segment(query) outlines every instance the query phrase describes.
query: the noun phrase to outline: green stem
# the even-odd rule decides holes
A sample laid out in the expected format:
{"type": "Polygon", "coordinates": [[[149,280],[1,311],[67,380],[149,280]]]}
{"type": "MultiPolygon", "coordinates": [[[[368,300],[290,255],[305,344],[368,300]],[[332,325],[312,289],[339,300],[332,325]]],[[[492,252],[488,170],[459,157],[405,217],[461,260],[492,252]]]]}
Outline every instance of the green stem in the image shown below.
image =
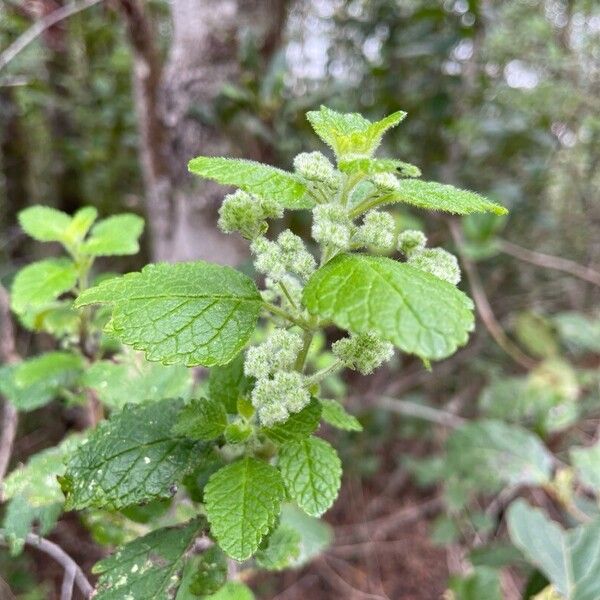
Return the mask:
{"type": "Polygon", "coordinates": [[[326,377],[343,366],[341,360],[335,360],[332,364],[325,368],[315,373],[306,379],[306,387],[322,381],[326,377]]]}
{"type": "Polygon", "coordinates": [[[303,372],[306,360],[314,335],[314,331],[309,329],[304,331],[303,338],[303,345],[301,350],[296,360],[295,365],[295,371],[303,372]]]}
{"type": "Polygon", "coordinates": [[[391,192],[380,196],[368,197],[356,206],[350,211],[349,216],[353,219],[359,216],[365,212],[377,206],[386,202],[390,199],[394,197],[395,192],[391,192]]]}
{"type": "Polygon", "coordinates": [[[297,309],[297,306],[284,283],[280,281],[278,285],[287,299],[291,306],[295,309],[297,309]]]}
{"type": "Polygon", "coordinates": [[[297,318],[287,312],[283,309],[275,305],[268,302],[263,301],[263,307],[272,313],[283,318],[300,327],[305,330],[309,330],[309,327],[305,321],[297,318]]]}

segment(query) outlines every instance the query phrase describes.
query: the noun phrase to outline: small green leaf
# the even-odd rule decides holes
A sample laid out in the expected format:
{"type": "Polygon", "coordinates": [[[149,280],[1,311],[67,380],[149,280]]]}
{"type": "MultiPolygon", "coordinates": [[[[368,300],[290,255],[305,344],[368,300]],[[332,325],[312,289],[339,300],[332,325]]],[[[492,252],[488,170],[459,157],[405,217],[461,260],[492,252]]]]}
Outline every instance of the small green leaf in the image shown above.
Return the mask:
{"type": "Polygon", "coordinates": [[[294,528],[284,525],[280,525],[271,534],[268,539],[266,547],[258,551],[256,555],[256,560],[259,566],[267,570],[276,571],[282,570],[293,564],[298,558],[300,553],[301,535],[294,528]]]}
{"type": "Polygon", "coordinates": [[[287,443],[281,447],[278,464],[284,482],[289,494],[306,513],[312,516],[320,516],[332,505],[336,498],[341,484],[341,462],[334,448],[327,441],[314,437],[310,437],[301,441],[287,443]]]}
{"type": "Polygon", "coordinates": [[[85,254],[93,256],[133,255],[139,252],[139,239],[144,229],[144,220],[139,216],[127,213],[116,215],[100,221],[92,228],[89,238],[83,243],[81,249],[85,254]]]}
{"type": "Polygon", "coordinates": [[[341,404],[335,400],[329,399],[321,399],[320,401],[322,408],[322,417],[324,421],[339,429],[347,431],[362,431],[363,427],[355,416],[349,414],[341,404]]]}
{"type": "Polygon", "coordinates": [[[187,554],[198,536],[202,535],[203,523],[197,519],[184,526],[158,529],[119,548],[115,554],[95,564],[93,572],[100,575],[94,600],[165,600],[175,598],[181,583],[182,574],[187,558],[187,554]]]}
{"type": "Polygon", "coordinates": [[[212,594],[218,591],[226,583],[228,570],[226,556],[216,545],[204,551],[198,558],[195,565],[195,572],[191,577],[189,589],[195,595],[202,595],[212,594]]]}
{"type": "Polygon", "coordinates": [[[18,216],[19,222],[24,231],[30,236],[35,239],[42,242],[63,241],[65,232],[71,223],[71,218],[66,213],[47,206],[36,205],[21,211],[18,216]]]}
{"type": "Polygon", "coordinates": [[[282,501],[285,493],[280,474],[275,468],[266,463],[251,457],[245,457],[221,469],[212,475],[204,491],[207,517],[211,526],[211,531],[222,549],[230,556],[240,561],[249,558],[258,549],[260,542],[274,524],[279,514],[282,501]]]}
{"type": "Polygon", "coordinates": [[[502,600],[503,598],[500,582],[500,576],[497,570],[486,567],[478,567],[470,574],[463,576],[455,576],[451,577],[449,587],[452,592],[452,596],[453,600],[502,600]]]}
{"type": "Polygon", "coordinates": [[[249,160],[201,156],[191,160],[188,164],[189,171],[204,178],[213,180],[225,185],[235,186],[249,193],[279,202],[283,207],[292,209],[303,208],[310,208],[314,203],[307,194],[306,186],[296,175],[271,166],[249,160]]]}
{"type": "Polygon", "coordinates": [[[294,441],[299,441],[310,436],[317,429],[321,415],[321,405],[314,397],[309,404],[297,413],[292,413],[286,421],[275,425],[269,428],[263,428],[261,431],[272,441],[279,444],[294,441]]]}
{"type": "Polygon", "coordinates": [[[542,510],[529,506],[524,500],[520,499],[510,505],[507,515],[508,530],[512,541],[525,555],[529,561],[542,571],[563,597],[569,600],[589,600],[600,597],[600,580],[597,575],[600,569],[600,520],[566,531],[557,523],[549,519],[542,510]]]}
{"type": "Polygon", "coordinates": [[[390,342],[406,352],[415,354],[423,358],[439,360],[448,356],[468,341],[468,333],[474,328],[473,306],[472,301],[453,285],[434,276],[392,259],[358,254],[341,254],[330,261],[313,275],[304,290],[303,299],[305,305],[311,313],[333,321],[336,325],[353,333],[373,333],[390,342]]]}
{"type": "Polygon", "coordinates": [[[600,492],[600,442],[590,447],[584,448],[571,448],[569,452],[572,464],[576,469],[581,480],[585,485],[590,487],[596,492],[600,492]]]}
{"type": "Polygon", "coordinates": [[[73,261],[65,258],[50,258],[30,264],[18,272],[13,282],[11,290],[11,307],[15,313],[20,314],[30,309],[42,306],[53,301],[61,295],[73,289],[77,281],[78,275],[77,269],[73,261]]]}
{"type": "Polygon", "coordinates": [[[385,203],[406,203],[424,209],[448,212],[463,215],[479,212],[489,212],[499,215],[507,214],[507,209],[500,205],[492,202],[477,193],[460,189],[450,185],[416,179],[404,179],[399,182],[399,189],[385,196],[385,203]]]}
{"type": "Polygon", "coordinates": [[[337,162],[339,170],[348,174],[365,176],[380,173],[393,173],[405,177],[420,177],[421,173],[419,168],[409,163],[393,159],[368,158],[343,160],[337,162]]]}
{"type": "Polygon", "coordinates": [[[219,437],[224,431],[228,423],[225,408],[220,402],[212,399],[202,399],[198,400],[194,400],[182,410],[173,429],[174,433],[187,437],[191,439],[209,441],[219,437]]]}
{"type": "Polygon", "coordinates": [[[200,365],[209,366],[225,364],[235,357],[245,345],[254,331],[262,303],[262,299],[253,281],[245,275],[231,268],[200,261],[189,263],[148,265],[140,272],[110,279],[83,292],[75,303],[79,307],[97,303],[111,304],[113,309],[110,331],[125,343],[145,352],[148,360],[169,364],[181,362],[188,366],[200,365]]]}
{"type": "Polygon", "coordinates": [[[229,424],[225,429],[224,434],[226,442],[230,444],[239,444],[244,442],[249,439],[253,432],[251,425],[239,422],[229,424]]]}
{"type": "Polygon", "coordinates": [[[244,362],[244,357],[242,353],[225,365],[211,368],[208,381],[210,397],[222,403],[225,407],[228,413],[233,414],[237,413],[237,403],[239,398],[248,394],[251,388],[251,384],[249,379],[244,374],[243,366],[244,362]]]}
{"type": "Polygon", "coordinates": [[[193,461],[199,449],[198,444],[186,439],[173,437],[171,431],[182,406],[182,401],[164,400],[150,404],[125,407],[123,411],[102,422],[89,436],[88,440],[78,448],[67,464],[67,471],[61,483],[67,496],[67,508],[105,507],[116,509],[158,498],[167,498],[173,495],[179,482],[193,467],[193,461]]]}
{"type": "Polygon", "coordinates": [[[97,210],[93,207],[83,207],[76,212],[71,219],[71,221],[64,233],[64,238],[68,243],[76,245],[80,243],[84,238],[93,224],[97,217],[97,210]]]}
{"type": "Polygon", "coordinates": [[[245,584],[231,581],[225,584],[219,591],[212,595],[203,598],[202,600],[255,600],[255,597],[251,590],[245,584]]]}
{"type": "Polygon", "coordinates": [[[369,158],[375,151],[380,144],[383,136],[388,130],[401,122],[406,116],[406,112],[398,111],[379,121],[371,122],[357,113],[339,113],[321,105],[320,111],[311,111],[307,113],[308,120],[319,137],[332,148],[338,159],[350,160],[357,158],[369,158]]]}

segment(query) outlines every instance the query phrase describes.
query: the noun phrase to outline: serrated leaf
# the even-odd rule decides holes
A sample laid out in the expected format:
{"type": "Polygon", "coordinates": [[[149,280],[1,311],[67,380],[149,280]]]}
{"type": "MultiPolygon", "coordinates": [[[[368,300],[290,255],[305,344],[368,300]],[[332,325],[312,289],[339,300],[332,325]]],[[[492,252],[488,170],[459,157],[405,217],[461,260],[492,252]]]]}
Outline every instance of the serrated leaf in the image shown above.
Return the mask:
{"type": "Polygon", "coordinates": [[[300,553],[301,535],[293,528],[289,526],[280,524],[271,534],[268,539],[266,547],[259,549],[256,555],[256,560],[259,566],[265,569],[273,571],[278,571],[287,568],[296,561],[300,553]]]}
{"type": "Polygon", "coordinates": [[[342,404],[332,399],[321,399],[320,401],[322,408],[322,420],[339,429],[347,431],[360,431],[364,430],[357,418],[346,411],[342,404]]]}
{"type": "Polygon", "coordinates": [[[92,229],[89,237],[81,246],[82,253],[92,256],[134,255],[139,252],[139,240],[144,228],[144,220],[136,215],[127,213],[113,216],[98,222],[92,229]]]}
{"type": "Polygon", "coordinates": [[[557,523],[549,519],[542,510],[530,506],[523,500],[519,499],[510,505],[507,515],[508,530],[512,541],[525,555],[529,561],[541,570],[566,600],[589,600],[600,598],[600,579],[597,575],[600,569],[600,520],[566,531],[557,523]]]}
{"type": "Polygon", "coordinates": [[[78,307],[99,303],[112,305],[113,309],[110,331],[123,342],[145,352],[147,359],[167,364],[182,363],[188,366],[200,365],[209,366],[225,364],[235,357],[245,345],[254,331],[262,303],[261,297],[253,281],[245,275],[231,268],[199,261],[191,263],[149,265],[140,272],[110,279],[83,292],[75,302],[78,307]]]}
{"type": "Polygon", "coordinates": [[[135,406],[129,405],[93,430],[84,444],[79,446],[68,462],[66,473],[61,482],[67,497],[67,509],[93,507],[117,509],[158,498],[172,497],[178,483],[193,467],[193,460],[199,449],[198,444],[186,439],[173,436],[171,431],[182,406],[182,401],[164,400],[150,404],[135,406]]]}
{"type": "Polygon", "coordinates": [[[55,300],[61,295],[73,289],[76,284],[78,276],[77,268],[71,260],[64,258],[50,258],[30,264],[19,271],[15,277],[11,289],[11,308],[15,313],[20,314],[26,311],[49,303],[55,300]]]}
{"type": "Polygon", "coordinates": [[[330,261],[313,275],[304,289],[303,301],[309,312],[333,321],[338,326],[354,333],[374,333],[408,353],[412,353],[424,358],[438,360],[448,356],[468,341],[468,333],[474,328],[473,303],[466,295],[451,284],[408,265],[388,258],[354,254],[341,254],[330,261]]]}
{"type": "Polygon", "coordinates": [[[460,477],[482,491],[497,491],[505,485],[542,485],[550,481],[553,460],[552,456],[537,436],[521,427],[492,420],[482,420],[468,423],[453,431],[447,442],[448,458],[448,466],[460,477]]]}
{"type": "Polygon", "coordinates": [[[249,160],[218,157],[209,157],[201,156],[191,160],[188,164],[188,171],[204,178],[213,180],[224,185],[232,185],[252,194],[277,201],[283,207],[292,209],[303,208],[310,208],[315,202],[308,196],[306,186],[296,175],[268,165],[249,160]]]}
{"type": "Polygon", "coordinates": [[[301,535],[300,552],[298,558],[294,561],[293,566],[298,567],[303,566],[324,551],[331,543],[333,539],[333,531],[330,525],[320,519],[310,516],[292,504],[285,504],[282,509],[280,523],[296,530],[301,535]]]}
{"type": "Polygon", "coordinates": [[[356,159],[338,161],[338,166],[339,170],[348,174],[365,175],[370,175],[378,173],[394,173],[404,177],[420,177],[421,173],[420,169],[416,166],[405,162],[393,159],[366,158],[356,159]]]}
{"type": "Polygon", "coordinates": [[[600,442],[590,447],[584,448],[571,448],[569,452],[572,463],[578,473],[579,477],[584,484],[592,489],[596,492],[600,492],[600,442]]]}
{"type": "Polygon", "coordinates": [[[251,390],[251,382],[244,374],[243,366],[244,362],[244,357],[241,352],[239,355],[226,365],[214,367],[210,370],[208,384],[210,397],[222,403],[230,414],[235,414],[237,411],[237,403],[239,398],[246,395],[251,390]]]}
{"type": "Polygon", "coordinates": [[[95,600],[165,600],[174,599],[180,586],[182,573],[187,559],[186,554],[198,536],[202,535],[203,521],[195,520],[182,527],[163,528],[154,531],[119,548],[115,554],[97,563],[93,569],[94,573],[100,574],[95,600]]]}
{"type": "Polygon", "coordinates": [[[397,111],[379,121],[371,122],[358,113],[339,113],[321,105],[320,111],[311,111],[307,113],[307,117],[314,130],[321,139],[332,148],[338,159],[368,158],[372,155],[380,144],[383,136],[388,130],[401,122],[407,114],[402,111],[397,111]]]}
{"type": "Polygon", "coordinates": [[[200,399],[198,400],[192,400],[180,413],[173,429],[174,433],[185,436],[191,439],[209,441],[219,437],[225,430],[228,424],[227,415],[225,408],[220,402],[212,399],[200,399]]]}
{"type": "Polygon", "coordinates": [[[65,213],[56,209],[46,206],[36,205],[21,211],[18,216],[19,222],[24,231],[30,236],[36,240],[45,242],[58,241],[63,241],[65,232],[71,223],[71,218],[65,213]]]}
{"type": "Polygon", "coordinates": [[[499,215],[507,214],[507,209],[500,205],[492,202],[474,192],[460,189],[450,185],[416,179],[404,179],[399,182],[399,189],[385,196],[384,204],[395,203],[406,203],[424,209],[440,211],[463,215],[479,212],[489,212],[499,215]]]}
{"type": "Polygon", "coordinates": [[[301,440],[310,436],[318,427],[321,416],[321,405],[314,397],[309,404],[297,413],[292,413],[286,421],[267,428],[262,428],[261,431],[272,441],[276,443],[281,444],[288,442],[301,440]]]}
{"type": "Polygon", "coordinates": [[[341,483],[341,462],[334,448],[327,441],[314,437],[310,437],[304,440],[283,445],[280,450],[278,464],[285,485],[291,498],[309,515],[318,517],[326,511],[333,503],[337,497],[341,483]]]}
{"type": "Polygon", "coordinates": [[[222,549],[230,556],[240,561],[249,558],[258,548],[261,540],[270,530],[279,514],[282,501],[285,493],[281,477],[277,469],[262,461],[249,457],[245,457],[221,469],[212,475],[204,491],[207,518],[211,526],[211,531],[222,549]]]}
{"type": "Polygon", "coordinates": [[[93,363],[85,372],[81,384],[94,390],[103,404],[113,410],[121,410],[127,403],[138,404],[156,401],[166,398],[188,398],[193,384],[190,370],[182,365],[174,365],[166,366],[159,363],[152,363],[137,360],[139,354],[130,361],[125,357],[122,362],[115,362],[106,360],[93,363]]]}

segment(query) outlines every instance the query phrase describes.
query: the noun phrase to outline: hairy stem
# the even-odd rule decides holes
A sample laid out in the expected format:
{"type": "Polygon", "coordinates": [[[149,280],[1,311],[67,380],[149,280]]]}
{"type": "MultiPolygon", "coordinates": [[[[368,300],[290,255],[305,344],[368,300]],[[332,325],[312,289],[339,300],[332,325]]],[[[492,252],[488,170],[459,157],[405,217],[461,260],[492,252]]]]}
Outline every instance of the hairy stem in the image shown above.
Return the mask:
{"type": "Polygon", "coordinates": [[[305,321],[297,318],[292,315],[283,309],[271,303],[267,302],[263,302],[263,307],[272,313],[285,319],[301,328],[305,330],[309,329],[309,327],[305,321]]]}

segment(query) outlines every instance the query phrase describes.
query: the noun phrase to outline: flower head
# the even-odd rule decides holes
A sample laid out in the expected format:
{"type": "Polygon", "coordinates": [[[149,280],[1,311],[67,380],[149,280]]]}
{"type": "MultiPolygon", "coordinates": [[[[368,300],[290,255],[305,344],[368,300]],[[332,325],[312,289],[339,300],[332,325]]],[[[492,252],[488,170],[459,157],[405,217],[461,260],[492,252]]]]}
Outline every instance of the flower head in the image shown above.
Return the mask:
{"type": "Polygon", "coordinates": [[[406,255],[407,257],[414,253],[422,251],[424,249],[427,242],[427,238],[423,232],[418,230],[405,230],[400,233],[398,237],[398,243],[397,247],[399,251],[406,255]]]}
{"type": "Polygon", "coordinates": [[[278,370],[271,379],[264,378],[258,380],[252,392],[252,404],[256,408],[259,419],[264,426],[270,426],[278,422],[285,421],[291,413],[297,413],[310,402],[310,394],[304,386],[305,380],[303,375],[294,371],[287,372],[278,370]]]}
{"type": "Polygon", "coordinates": [[[370,333],[363,333],[339,340],[332,345],[332,352],[346,367],[358,371],[364,375],[370,374],[383,363],[391,359],[393,355],[393,346],[390,342],[385,341],[370,333]]]}
{"type": "Polygon", "coordinates": [[[313,211],[312,237],[319,243],[332,245],[341,249],[346,249],[349,247],[353,226],[352,222],[343,206],[332,204],[317,205],[313,211]]]}
{"type": "Polygon", "coordinates": [[[393,218],[389,213],[373,210],[365,214],[362,225],[358,229],[352,241],[367,246],[372,246],[383,249],[391,249],[394,243],[395,237],[395,223],[393,218]]]}
{"type": "Polygon", "coordinates": [[[254,377],[258,379],[265,378],[275,372],[292,368],[298,354],[302,347],[302,338],[299,334],[282,329],[275,329],[264,342],[247,350],[244,366],[244,370],[246,375],[254,377]]]}
{"type": "Polygon", "coordinates": [[[283,209],[277,202],[247,193],[238,189],[235,193],[226,196],[219,210],[218,227],[227,234],[238,230],[246,239],[254,239],[267,230],[266,218],[280,218],[283,214],[283,209]]]}
{"type": "Polygon", "coordinates": [[[429,249],[425,249],[409,255],[407,263],[418,269],[429,273],[456,286],[461,280],[461,273],[457,258],[452,254],[441,248],[433,248],[429,249]]]}

